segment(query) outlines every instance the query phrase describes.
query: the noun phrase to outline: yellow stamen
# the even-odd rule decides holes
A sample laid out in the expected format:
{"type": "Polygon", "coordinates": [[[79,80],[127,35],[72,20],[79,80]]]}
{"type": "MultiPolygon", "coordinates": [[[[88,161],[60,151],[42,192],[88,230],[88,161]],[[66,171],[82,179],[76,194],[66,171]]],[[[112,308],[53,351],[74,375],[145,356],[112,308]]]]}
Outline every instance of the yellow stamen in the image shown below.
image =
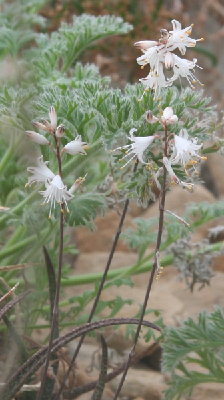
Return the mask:
{"type": "Polygon", "coordinates": [[[82,146],[84,150],[87,150],[91,147],[88,145],[84,145],[82,146]]]}
{"type": "Polygon", "coordinates": [[[201,160],[207,160],[207,156],[201,156],[201,160]]]}

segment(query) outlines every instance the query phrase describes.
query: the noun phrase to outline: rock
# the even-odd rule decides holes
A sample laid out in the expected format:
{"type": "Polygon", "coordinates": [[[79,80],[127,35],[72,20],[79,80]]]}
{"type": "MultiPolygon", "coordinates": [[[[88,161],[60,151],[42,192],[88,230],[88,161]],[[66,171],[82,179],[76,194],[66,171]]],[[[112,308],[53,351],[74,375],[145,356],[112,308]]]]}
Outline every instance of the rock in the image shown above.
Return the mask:
{"type": "Polygon", "coordinates": [[[223,179],[224,163],[224,159],[223,155],[216,153],[212,153],[214,154],[209,154],[207,162],[212,180],[214,183],[217,193],[219,197],[223,197],[224,195],[224,183],[223,179]]]}
{"type": "MultiPolygon", "coordinates": [[[[116,233],[120,219],[120,217],[115,211],[111,210],[101,217],[97,217],[95,221],[96,231],[91,231],[86,227],[79,227],[75,229],[75,241],[80,252],[105,251],[110,251],[112,245],[113,239],[116,233]]],[[[132,226],[132,219],[130,215],[126,215],[123,230],[128,227],[132,226]]],[[[124,251],[129,251],[128,247],[119,239],[117,250],[124,251]]]]}
{"type": "Polygon", "coordinates": [[[209,383],[201,384],[199,385],[194,388],[191,400],[223,400],[224,398],[224,384],[222,383],[217,383],[207,382],[209,383]]]}
{"type": "MultiPolygon", "coordinates": [[[[178,215],[183,216],[187,205],[194,202],[201,202],[203,201],[211,203],[216,201],[215,197],[205,187],[201,185],[196,185],[192,193],[178,186],[173,187],[166,195],[166,202],[165,209],[172,211],[178,215]]],[[[158,201],[150,207],[142,215],[142,217],[149,218],[155,217],[155,216],[159,215],[158,201]]]]}
{"type": "Polygon", "coordinates": [[[214,257],[212,268],[215,272],[216,271],[224,272],[224,255],[222,254],[216,257],[214,257]]]}
{"type": "MultiPolygon", "coordinates": [[[[130,368],[123,386],[120,397],[123,396],[127,397],[129,399],[142,398],[145,400],[162,400],[162,392],[166,387],[164,379],[161,373],[148,370],[138,369],[134,368],[130,368]]],[[[111,381],[111,388],[115,391],[119,382],[121,378],[120,376],[111,381]]]]}

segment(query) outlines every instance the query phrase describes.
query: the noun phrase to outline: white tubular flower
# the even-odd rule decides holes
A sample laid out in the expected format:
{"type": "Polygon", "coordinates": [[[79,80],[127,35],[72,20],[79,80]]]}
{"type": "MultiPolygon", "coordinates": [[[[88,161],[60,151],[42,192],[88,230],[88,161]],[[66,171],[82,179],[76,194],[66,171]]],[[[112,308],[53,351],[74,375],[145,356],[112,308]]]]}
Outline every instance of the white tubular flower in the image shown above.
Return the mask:
{"type": "Polygon", "coordinates": [[[45,182],[46,190],[42,191],[40,191],[40,193],[44,198],[44,203],[50,203],[50,208],[49,217],[51,217],[51,212],[52,208],[55,208],[56,203],[60,204],[65,203],[65,204],[68,211],[67,202],[67,201],[71,200],[74,196],[68,191],[66,186],[64,185],[62,180],[60,176],[59,175],[55,175],[51,182],[45,182]]]}
{"type": "Polygon", "coordinates": [[[144,162],[143,157],[144,152],[147,148],[147,147],[151,145],[155,138],[155,136],[137,137],[134,136],[133,133],[138,130],[134,128],[130,130],[130,134],[129,139],[133,142],[130,144],[125,146],[119,147],[113,151],[125,149],[126,151],[126,155],[121,159],[125,159],[130,156],[129,160],[126,163],[122,168],[123,168],[127,165],[136,157],[141,163],[145,164],[145,160],[144,162]]]}
{"type": "Polygon", "coordinates": [[[86,154],[85,149],[87,145],[87,143],[82,141],[81,135],[78,135],[74,140],[66,144],[62,150],[62,151],[67,153],[71,155],[82,154],[86,154]]]}
{"type": "Polygon", "coordinates": [[[180,135],[175,135],[174,140],[173,155],[172,153],[171,159],[171,163],[174,164],[182,164],[184,167],[193,158],[201,158],[198,152],[201,148],[203,144],[197,144],[196,140],[190,140],[187,132],[186,129],[182,129],[179,134],[180,135]]]}
{"type": "Polygon", "coordinates": [[[168,125],[170,124],[174,124],[178,121],[178,117],[175,115],[174,115],[172,107],[166,107],[163,112],[163,114],[161,118],[161,122],[164,124],[168,125]]]}
{"type": "Polygon", "coordinates": [[[29,167],[28,166],[27,171],[32,174],[28,179],[28,183],[27,184],[28,186],[36,182],[39,183],[39,182],[44,183],[50,182],[53,178],[54,180],[55,175],[47,166],[48,162],[44,162],[43,160],[43,156],[42,156],[37,159],[37,166],[35,167],[29,167]]]}
{"type": "Polygon", "coordinates": [[[52,106],[51,105],[49,112],[50,123],[52,130],[55,130],[57,126],[57,114],[55,108],[52,106]]]}
{"type": "Polygon", "coordinates": [[[158,42],[157,41],[147,40],[145,41],[139,41],[134,43],[134,46],[138,48],[144,52],[150,48],[156,46],[157,46],[158,42]]]}
{"type": "Polygon", "coordinates": [[[193,184],[182,181],[178,178],[172,168],[171,163],[171,159],[170,161],[167,157],[163,157],[163,163],[167,171],[172,183],[178,184],[185,189],[186,189],[192,192],[194,184],[193,186],[193,184]]]}
{"type": "Polygon", "coordinates": [[[30,140],[38,144],[43,145],[49,145],[49,141],[42,135],[34,131],[25,131],[25,133],[30,140]]]}
{"type": "Polygon", "coordinates": [[[189,84],[192,88],[194,88],[193,84],[197,82],[201,84],[199,80],[197,79],[192,71],[196,67],[203,69],[197,65],[197,59],[195,58],[191,61],[184,59],[181,58],[176,55],[174,55],[174,63],[173,70],[174,74],[173,75],[169,80],[170,81],[174,81],[179,78],[186,78],[189,84]]]}
{"type": "Polygon", "coordinates": [[[159,64],[158,68],[159,72],[157,74],[155,71],[151,71],[148,75],[147,77],[143,78],[140,79],[144,86],[146,91],[151,89],[155,91],[155,93],[159,94],[162,88],[172,85],[172,82],[167,82],[165,78],[161,64],[159,64]]]}
{"type": "Polygon", "coordinates": [[[197,39],[193,39],[188,36],[191,35],[193,24],[183,29],[182,30],[180,22],[176,20],[172,20],[173,30],[169,32],[169,38],[167,43],[167,47],[172,51],[178,48],[183,56],[186,52],[186,48],[189,47],[195,47],[197,42],[198,41],[202,41],[203,39],[204,38],[197,39]]]}
{"type": "Polygon", "coordinates": [[[164,55],[162,51],[161,52],[161,47],[165,47],[163,46],[154,46],[145,51],[145,53],[141,56],[137,58],[137,63],[142,66],[140,67],[143,69],[145,65],[149,64],[151,69],[159,73],[159,63],[164,60],[164,55]]]}

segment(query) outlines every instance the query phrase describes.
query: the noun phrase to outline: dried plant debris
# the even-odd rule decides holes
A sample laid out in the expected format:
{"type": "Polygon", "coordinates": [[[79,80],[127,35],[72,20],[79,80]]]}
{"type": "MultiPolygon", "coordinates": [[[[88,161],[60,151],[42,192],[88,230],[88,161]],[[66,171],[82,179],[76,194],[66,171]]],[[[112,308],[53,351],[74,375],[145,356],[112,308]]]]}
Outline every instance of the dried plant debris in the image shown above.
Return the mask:
{"type": "Polygon", "coordinates": [[[203,288],[205,285],[209,285],[211,279],[214,275],[212,269],[212,264],[214,257],[224,252],[222,250],[215,252],[208,248],[209,241],[206,239],[201,242],[197,243],[192,243],[189,237],[180,239],[174,244],[170,248],[174,256],[174,263],[176,267],[180,273],[181,278],[183,278],[192,292],[196,284],[199,284],[199,290],[203,288]]]}

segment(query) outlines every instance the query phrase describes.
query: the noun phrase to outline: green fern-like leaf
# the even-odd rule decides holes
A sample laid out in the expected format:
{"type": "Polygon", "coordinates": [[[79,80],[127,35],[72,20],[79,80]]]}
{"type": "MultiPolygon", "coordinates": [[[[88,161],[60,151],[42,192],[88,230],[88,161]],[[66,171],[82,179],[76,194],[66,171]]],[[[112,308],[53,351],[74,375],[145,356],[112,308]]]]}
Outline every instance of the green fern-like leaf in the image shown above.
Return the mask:
{"type": "Polygon", "coordinates": [[[124,34],[130,31],[132,28],[130,24],[124,22],[121,18],[113,16],[101,16],[97,17],[90,15],[84,14],[78,17],[74,17],[72,24],[63,23],[57,32],[52,33],[50,37],[47,35],[40,35],[38,41],[39,48],[37,47],[35,65],[44,75],[49,75],[54,68],[57,68],[59,62],[62,63],[61,71],[66,72],[85,50],[92,45],[92,43],[99,39],[105,38],[112,35],[124,34]]]}
{"type": "Polygon", "coordinates": [[[212,312],[201,312],[196,320],[189,318],[179,327],[170,327],[165,329],[164,334],[162,370],[170,375],[169,387],[165,392],[165,400],[177,400],[182,398],[182,396],[190,395],[194,387],[200,383],[211,382],[220,382],[224,384],[224,343],[223,339],[224,321],[224,312],[222,308],[218,307],[212,312]],[[202,368],[202,372],[194,369],[194,364],[202,368]]]}
{"type": "Polygon", "coordinates": [[[70,207],[70,212],[68,222],[70,226],[86,225],[91,227],[93,220],[96,216],[98,212],[102,212],[106,209],[106,204],[103,196],[96,193],[86,193],[75,197],[72,201],[70,207]]]}

